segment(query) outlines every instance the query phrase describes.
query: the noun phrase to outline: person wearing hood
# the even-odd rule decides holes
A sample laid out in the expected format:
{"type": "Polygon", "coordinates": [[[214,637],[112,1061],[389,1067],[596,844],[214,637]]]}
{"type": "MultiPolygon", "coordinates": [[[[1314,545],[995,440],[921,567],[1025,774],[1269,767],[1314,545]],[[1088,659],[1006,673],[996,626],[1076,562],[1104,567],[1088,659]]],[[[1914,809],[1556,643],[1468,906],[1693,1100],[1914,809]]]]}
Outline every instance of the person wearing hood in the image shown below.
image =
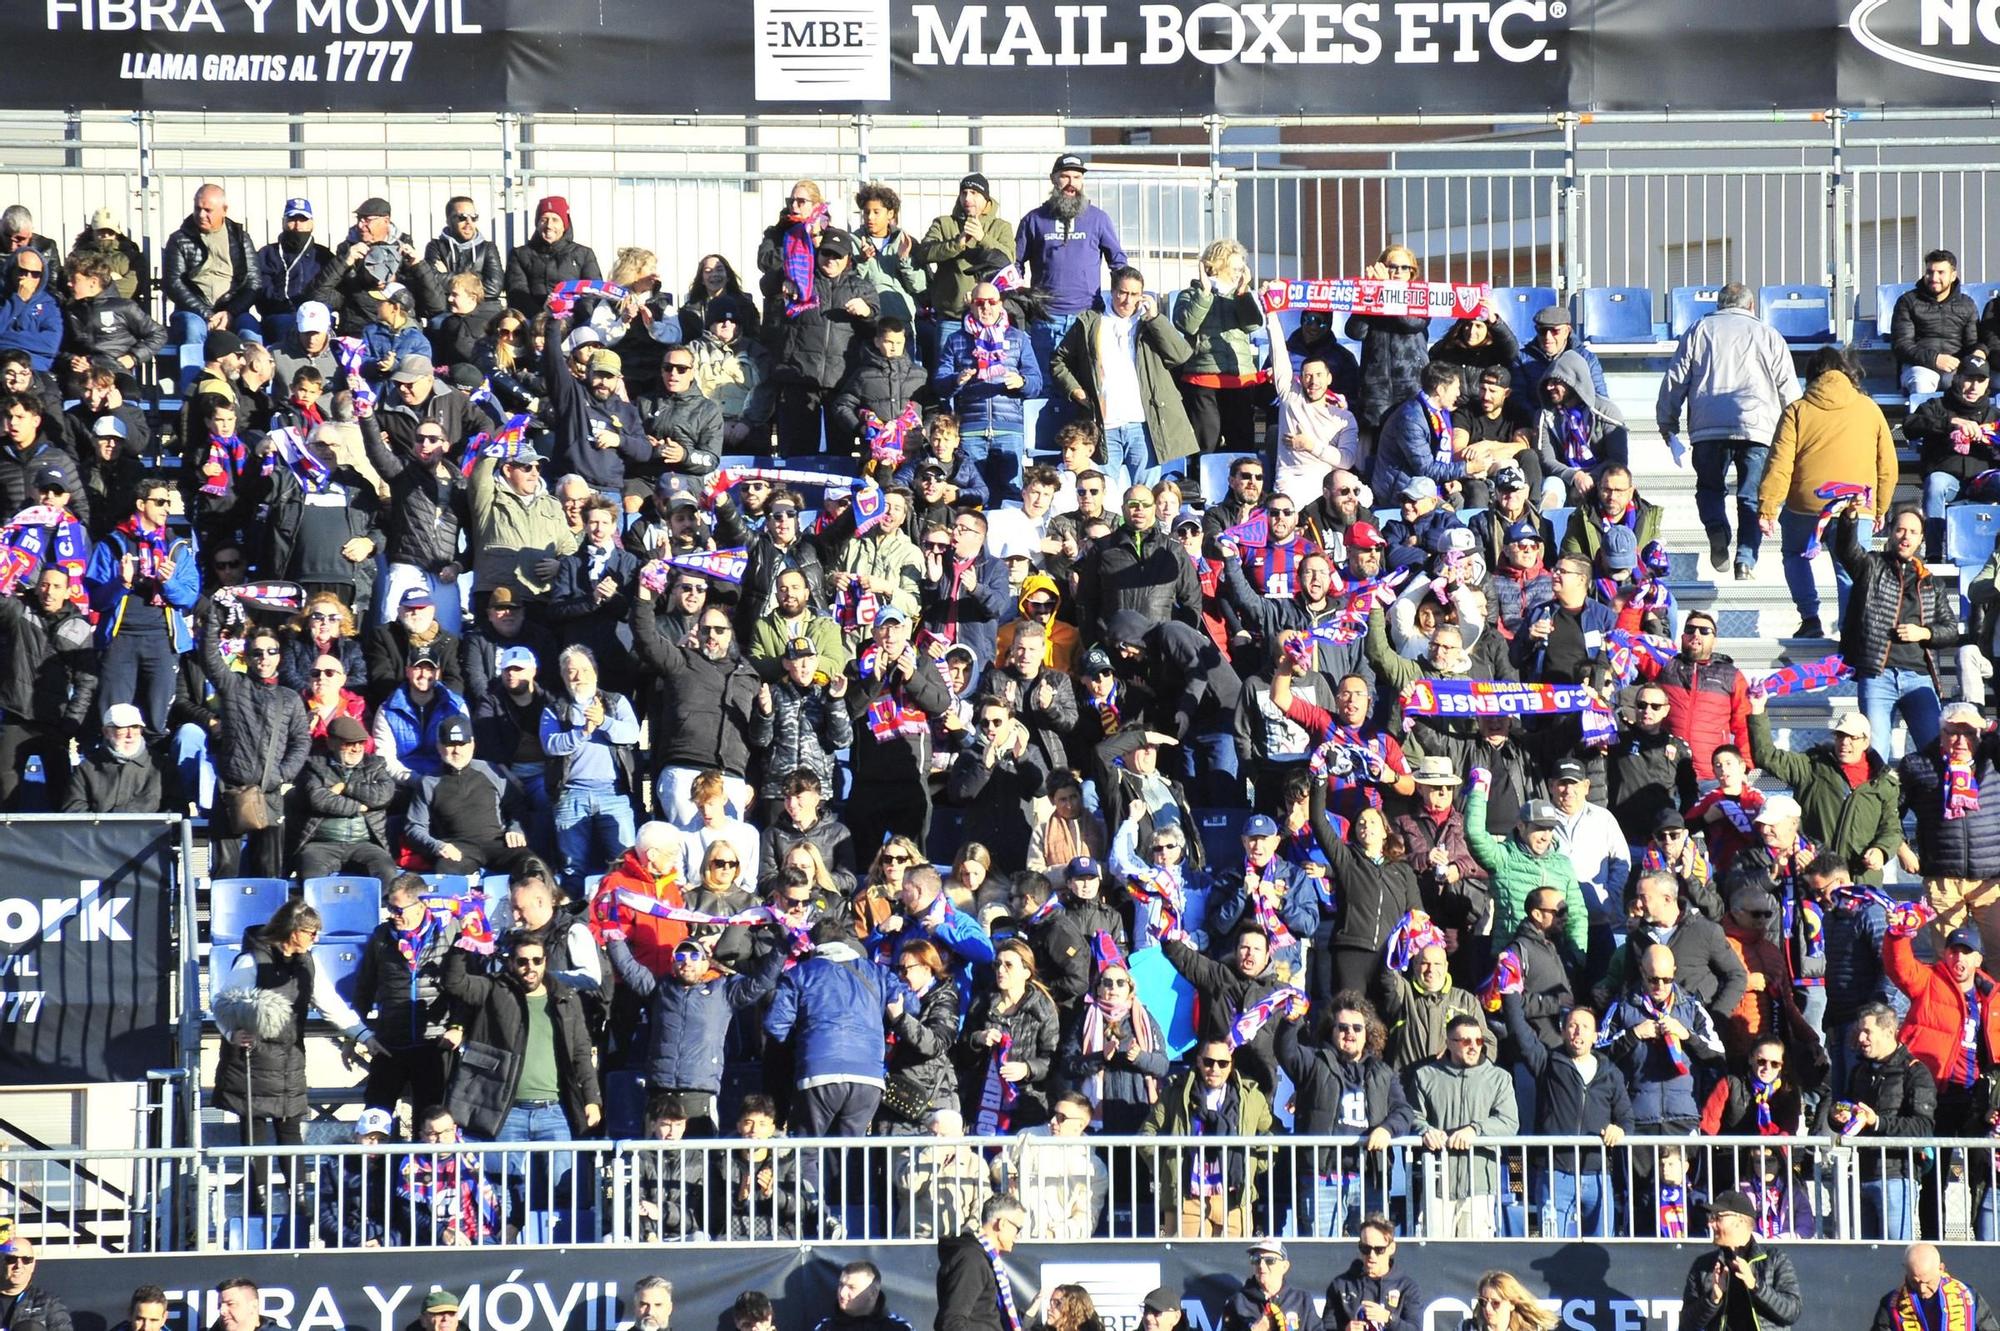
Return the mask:
{"type": "Polygon", "coordinates": [[[1104,640],[1122,675],[1135,675],[1156,700],[1154,715],[1148,721],[1158,729],[1173,734],[1182,747],[1182,777],[1199,781],[1205,804],[1241,803],[1241,779],[1238,773],[1233,721],[1242,682],[1211,641],[1189,626],[1170,619],[1152,620],[1135,610],[1120,610],[1110,617],[1104,640]]]}
{"type": "Polygon", "coordinates": [[[1608,463],[1628,465],[1629,444],[1626,422],[1609,397],[1598,388],[1581,354],[1568,351],[1557,357],[1540,378],[1532,397],[1523,396],[1536,407],[1529,434],[1544,476],[1565,484],[1579,501],[1591,493],[1599,466],[1608,463]]]}
{"type": "Polygon", "coordinates": [[[910,995],[891,967],[867,959],[856,944],[851,921],[836,912],[817,921],[812,930],[813,951],[781,977],[762,1025],[768,1039],[793,1042],[797,1087],[793,1100],[793,1127],[802,1137],[859,1137],[866,1134],[881,1100],[885,1074],[884,1054],[889,1007],[910,995]]]}
{"type": "Polygon", "coordinates": [[[159,758],[145,743],[143,714],[129,702],[105,708],[100,742],[85,749],[82,761],[72,769],[60,811],[66,814],[141,814],[185,812],[176,784],[159,758]]]}
{"type": "Polygon", "coordinates": [[[1534,317],[1535,336],[1522,350],[1513,370],[1516,392],[1524,400],[1539,401],[1540,382],[1562,355],[1573,353],[1583,362],[1599,400],[1607,400],[1610,395],[1601,360],[1577,339],[1571,313],[1565,304],[1558,303],[1538,311],[1534,317]]]}
{"type": "Polygon", "coordinates": [[[1044,396],[1044,379],[1028,334],[1015,323],[998,284],[982,280],[973,287],[962,321],[944,331],[930,385],[938,401],[959,420],[960,452],[974,463],[995,503],[1019,496],[1021,471],[1026,452],[1025,401],[1044,396]]]}
{"type": "Polygon", "coordinates": [[[261,288],[259,307],[266,337],[274,341],[284,341],[296,325],[296,313],[316,284],[320,273],[333,259],[332,251],[314,239],[314,208],[309,198],[293,197],[285,200],[279,238],[258,250],[256,258],[261,288]]]}
{"type": "Polygon", "coordinates": [[[110,269],[109,290],[150,310],[152,291],[149,265],[141,248],[121,227],[115,214],[107,207],[101,207],[93,213],[87,226],[73,238],[68,262],[73,264],[79,257],[92,256],[104,259],[110,269]]]}
{"type": "Polygon", "coordinates": [[[1923,508],[1926,525],[1926,558],[1942,560],[1946,511],[1973,478],[2000,465],[2000,453],[1984,432],[2000,417],[2000,410],[1991,397],[1991,372],[1985,350],[1977,350],[1962,360],[1940,395],[1929,398],[1908,414],[1903,425],[1904,438],[1920,448],[1920,467],[1923,474],[1923,508]]]}
{"type": "Polygon", "coordinates": [[[10,255],[6,272],[6,295],[0,303],[0,350],[17,349],[28,352],[36,372],[50,373],[64,335],[64,320],[61,306],[48,287],[47,278],[54,265],[39,251],[29,247],[10,255]]]}
{"type": "MultiPolygon", "coordinates": [[[[1863,547],[1871,540],[1876,520],[1891,507],[1900,470],[1890,429],[1880,407],[1862,389],[1862,371],[1840,347],[1826,347],[1814,353],[1807,365],[1808,384],[1803,398],[1785,407],[1759,494],[1759,520],[1767,536],[1781,533],[1785,578],[1801,617],[1799,638],[1823,638],[1819,595],[1808,550],[1818,545],[1822,514],[1829,502],[1818,494],[1819,488],[1834,482],[1866,482],[1871,489],[1853,500],[1848,510],[1857,520],[1853,536],[1863,547]]],[[[1837,602],[1844,626],[1853,577],[1847,562],[1834,560],[1837,602]]]]}
{"type": "Polygon", "coordinates": [[[994,649],[995,660],[1009,659],[1015,636],[1026,623],[1038,624],[1042,630],[1042,665],[1060,674],[1069,674],[1081,656],[1080,632],[1075,626],[1057,618],[1064,597],[1055,579],[1043,573],[1031,573],[1024,581],[1016,606],[1017,616],[999,628],[994,649]]]}
{"type": "MultiPolygon", "coordinates": [[[[722,295],[708,301],[701,312],[702,332],[690,345],[695,365],[693,387],[722,410],[722,451],[757,454],[769,451],[776,393],[771,356],[758,337],[755,307],[747,296],[722,295]]],[[[683,329],[691,327],[689,310],[682,308],[683,329]]]]}
{"type": "Polygon", "coordinates": [[[228,199],[219,184],[203,184],[196,193],[191,213],[165,243],[162,256],[162,291],[173,305],[172,340],[179,348],[179,385],[184,395],[202,369],[202,345],[211,330],[229,329],[250,336],[260,332],[253,308],[261,292],[261,276],[246,228],[228,216],[228,199]]]}
{"type": "MultiPolygon", "coordinates": [[[[355,222],[337,250],[332,251],[304,298],[323,303],[337,314],[340,334],[359,337],[379,317],[379,293],[395,284],[410,290],[414,315],[419,321],[444,311],[443,282],[435,269],[421,261],[409,237],[395,225],[387,200],[371,196],[355,209],[355,222]]],[[[417,350],[428,352],[427,344],[417,350]]]]}
{"type": "Polygon", "coordinates": [[[569,204],[563,196],[547,196],[535,204],[535,232],[525,244],[514,247],[508,257],[505,284],[507,306],[533,317],[544,309],[555,286],[572,280],[597,281],[603,277],[596,253],[575,240],[569,204]]]}
{"type": "Polygon", "coordinates": [[[1956,255],[1948,249],[1934,249],[1924,255],[1922,272],[1916,283],[1896,300],[1891,316],[1890,343],[1903,393],[1913,396],[1938,392],[1979,344],[1979,310],[1962,286],[1956,255]]]}
{"type": "Polygon", "coordinates": [[[98,254],[74,255],[68,271],[72,301],[64,311],[64,383],[82,384],[95,360],[113,361],[121,368],[128,388],[136,385],[132,376],[165,345],[167,333],[139,304],[116,293],[109,263],[98,254]]]}
{"type": "Polygon", "coordinates": [[[443,224],[438,234],[427,243],[422,258],[443,277],[448,278],[463,274],[472,274],[480,278],[483,301],[496,302],[505,292],[505,273],[497,245],[479,232],[480,217],[474,200],[466,196],[453,196],[445,205],[443,224]]]}

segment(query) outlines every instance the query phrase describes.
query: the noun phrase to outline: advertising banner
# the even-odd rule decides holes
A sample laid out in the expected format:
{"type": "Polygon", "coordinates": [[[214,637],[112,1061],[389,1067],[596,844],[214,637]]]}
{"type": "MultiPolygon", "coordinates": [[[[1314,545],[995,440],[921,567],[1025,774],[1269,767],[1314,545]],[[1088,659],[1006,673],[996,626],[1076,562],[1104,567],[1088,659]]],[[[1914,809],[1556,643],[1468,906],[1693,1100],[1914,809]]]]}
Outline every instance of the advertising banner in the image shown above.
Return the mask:
{"type": "Polygon", "coordinates": [[[142,1080],[149,1070],[175,1066],[178,1055],[173,1022],[171,922],[175,897],[173,866],[181,843],[178,823],[163,819],[78,819],[0,818],[0,1019],[0,1085],[142,1080]]]}
{"type": "Polygon", "coordinates": [[[1539,114],[1557,111],[1987,105],[2000,78],[2000,32],[1990,0],[1678,0],[1666,6],[1642,0],[1146,0],[1120,5],[1039,0],[751,0],[686,0],[666,8],[644,0],[29,0],[0,7],[0,29],[12,53],[7,103],[14,108],[134,108],[242,111],[713,113],[860,111],[907,114],[1539,114]]]}

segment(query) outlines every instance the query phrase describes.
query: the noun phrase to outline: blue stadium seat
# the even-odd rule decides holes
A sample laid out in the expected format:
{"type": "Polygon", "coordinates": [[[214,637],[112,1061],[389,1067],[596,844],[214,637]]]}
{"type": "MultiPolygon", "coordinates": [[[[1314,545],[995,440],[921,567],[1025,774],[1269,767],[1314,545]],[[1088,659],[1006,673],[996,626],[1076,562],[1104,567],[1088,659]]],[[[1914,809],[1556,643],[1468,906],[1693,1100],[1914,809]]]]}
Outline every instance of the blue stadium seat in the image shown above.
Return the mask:
{"type": "Polygon", "coordinates": [[[1983,567],[1995,548],[1996,537],[2000,537],[2000,504],[1953,504],[1945,510],[1945,558],[1960,570],[1962,583],[1967,583],[1983,567]]]}
{"type": "Polygon", "coordinates": [[[238,877],[211,879],[211,907],[209,938],[237,942],[248,928],[264,924],[286,902],[292,891],[291,881],[281,878],[238,877]]]}
{"type": "Polygon", "coordinates": [[[365,947],[363,940],[357,939],[318,942],[311,948],[316,971],[327,976],[336,991],[351,1003],[354,997],[358,975],[365,947]]]}
{"type": "Polygon", "coordinates": [[[1890,335],[1894,305],[1902,294],[1914,285],[1907,281],[1878,283],[1876,298],[1875,325],[1880,338],[1886,342],[1890,335]]]}
{"type": "Polygon", "coordinates": [[[354,875],[340,875],[307,879],[303,885],[305,901],[320,912],[324,934],[330,937],[367,937],[381,921],[381,884],[377,878],[354,875]]]}
{"type": "Polygon", "coordinates": [[[243,950],[236,944],[214,943],[211,948],[208,965],[209,987],[209,1011],[213,1011],[214,998],[229,988],[228,975],[243,950]]]}
{"type": "Polygon", "coordinates": [[[487,899],[489,903],[506,898],[509,886],[509,875],[504,873],[487,873],[480,881],[481,892],[487,899]]]}
{"type": "Polygon", "coordinates": [[[421,876],[430,889],[430,894],[458,898],[463,898],[473,895],[475,891],[475,881],[472,875],[440,873],[428,873],[421,876]]]}
{"type": "Polygon", "coordinates": [[[1206,861],[1211,865],[1241,864],[1242,859],[1241,828],[1251,815],[1250,809],[1212,808],[1199,808],[1192,811],[1206,861]]]}
{"type": "Polygon", "coordinates": [[[614,1141],[643,1138],[647,1089],[643,1078],[636,1072],[621,1070],[603,1074],[606,1137],[614,1141]]]}
{"type": "Polygon", "coordinates": [[[1449,316],[1429,318],[1427,333],[1429,340],[1434,343],[1447,335],[1457,320],[1449,316]]]}
{"type": "MultiPolygon", "coordinates": [[[[1574,510],[1574,506],[1543,509],[1542,515],[1549,525],[1555,541],[1560,544],[1574,510]]],[[[1553,549],[1545,552],[1545,562],[1552,563],[1556,553],[1553,549]]]]}
{"type": "MultiPolygon", "coordinates": [[[[1201,493],[1212,504],[1219,502],[1226,495],[1229,470],[1241,459],[1257,460],[1258,455],[1250,453],[1214,453],[1200,456],[1200,473],[1201,493]]],[[[1159,520],[1171,524],[1174,514],[1161,514],[1159,520]]],[[[1265,490],[1266,495],[1272,493],[1271,478],[1267,476],[1265,490]]]]}
{"type": "Polygon", "coordinates": [[[1669,331],[1673,337],[1678,338],[1697,321],[1718,308],[1719,286],[1684,286],[1674,288],[1669,295],[1669,331]]]}
{"type": "Polygon", "coordinates": [[[1973,302],[1977,310],[1983,313],[1987,305],[1996,294],[2000,294],[2000,282],[1964,282],[1961,289],[1973,302]]]}
{"type": "Polygon", "coordinates": [[[1789,342],[1817,342],[1829,340],[1833,336],[1831,324],[1830,293],[1828,287],[1815,285],[1780,285],[1761,287],[1757,294],[1758,309],[1762,317],[1789,342]]]}
{"type": "Polygon", "coordinates": [[[1581,331],[1585,343],[1643,343],[1655,340],[1652,318],[1652,292],[1644,287],[1592,287],[1581,292],[1581,331]]]}
{"type": "Polygon", "coordinates": [[[1558,305],[1558,295],[1554,288],[1538,286],[1496,287],[1491,291],[1491,301],[1520,342],[1525,345],[1535,338],[1534,316],[1542,309],[1558,305]]]}

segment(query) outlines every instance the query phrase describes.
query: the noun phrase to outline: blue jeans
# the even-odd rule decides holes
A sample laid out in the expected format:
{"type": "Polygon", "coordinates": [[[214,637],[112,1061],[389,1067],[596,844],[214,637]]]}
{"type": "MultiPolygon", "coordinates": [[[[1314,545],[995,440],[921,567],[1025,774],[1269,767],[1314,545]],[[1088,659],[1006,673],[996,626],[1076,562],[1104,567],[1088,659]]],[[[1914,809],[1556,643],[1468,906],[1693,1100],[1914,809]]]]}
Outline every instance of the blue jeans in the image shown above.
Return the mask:
{"type": "Polygon", "coordinates": [[[1612,1180],[1608,1171],[1572,1172],[1560,1168],[1534,1174],[1534,1204],[1542,1210],[1542,1236],[1609,1238],[1613,1231],[1612,1180]]]}
{"type": "Polygon", "coordinates": [[[1051,396],[1038,418],[1036,436],[1033,446],[1039,450],[1051,450],[1057,429],[1076,416],[1076,405],[1053,391],[1054,379],[1052,372],[1053,356],[1062,339],[1077,320],[1077,314],[1049,316],[1031,323],[1027,331],[1040,370],[1043,383],[1050,386],[1051,396]]]}
{"type": "Polygon", "coordinates": [[[545,764],[538,761],[507,764],[507,772],[520,782],[527,797],[528,810],[525,828],[530,844],[537,854],[552,858],[555,845],[554,816],[547,793],[545,764]]]}
{"type": "Polygon", "coordinates": [[[630,799],[613,791],[569,788],[560,793],[555,806],[555,833],[562,863],[564,886],[574,897],[588,875],[605,872],[636,840],[630,799]]]}
{"type": "MultiPolygon", "coordinates": [[[[1820,614],[1820,597],[1814,581],[1812,561],[1803,556],[1817,523],[1816,515],[1794,513],[1788,509],[1781,511],[1779,521],[1785,578],[1793,600],[1802,618],[1818,618],[1820,614]]],[[[1851,578],[1844,566],[1834,560],[1838,612],[1843,622],[1851,587],[1851,578]]],[[[1868,518],[1857,521],[1856,540],[1865,547],[1872,539],[1873,523],[1868,518]]],[[[1826,542],[1830,547],[1834,535],[1833,524],[1829,524],[1826,542]]],[[[1822,552],[1824,557],[1832,558],[1830,549],[1822,552]]]]}
{"type": "MultiPolygon", "coordinates": [[[[179,364],[177,379],[180,391],[184,396],[200,373],[204,363],[203,350],[209,330],[207,321],[203,316],[185,310],[173,312],[170,327],[170,341],[178,348],[179,364]]],[[[263,341],[261,329],[255,312],[231,316],[230,329],[247,341],[263,341]]]]}
{"type": "Polygon", "coordinates": [[[989,509],[1020,498],[1026,448],[1024,435],[1017,431],[995,431],[990,429],[961,435],[961,448],[965,456],[973,462],[989,492],[989,509]]]}
{"type": "Polygon", "coordinates": [[[1729,532],[1728,506],[1725,499],[1725,478],[1732,464],[1738,477],[1735,492],[1737,508],[1737,562],[1754,568],[1763,539],[1756,512],[1758,491],[1768,464],[1769,446],[1738,440],[1701,440],[1692,443],[1696,506],[1702,525],[1711,534],[1729,532]]]}
{"type": "Polygon", "coordinates": [[[1144,480],[1152,465],[1152,452],[1147,430],[1143,423],[1132,423],[1105,429],[1104,434],[1108,465],[1114,469],[1120,469],[1131,479],[1131,483],[1151,483],[1144,480]]]}
{"type": "Polygon", "coordinates": [[[1233,727],[1216,730],[1196,728],[1181,746],[1183,778],[1191,783],[1190,795],[1209,807],[1235,807],[1244,804],[1246,796],[1239,770],[1233,727]]]}
{"type": "Polygon", "coordinates": [[[1857,681],[1859,701],[1870,724],[1874,749],[1887,763],[1890,759],[1889,744],[1892,721],[1896,712],[1900,711],[1907,728],[1906,752],[1911,752],[1933,745],[1939,737],[1941,704],[1932,678],[1928,671],[1893,668],[1857,681]]]}
{"type": "Polygon", "coordinates": [[[1902,1178],[1860,1182],[1859,1186],[1861,1206],[1861,1239],[1888,1242],[1908,1242],[1915,1237],[1914,1227],[1916,1188],[1913,1180],[1902,1178]]]}
{"type": "Polygon", "coordinates": [[[205,812],[213,808],[216,783],[215,770],[210,756],[207,732],[201,725],[186,722],[175,729],[171,738],[174,763],[186,798],[205,812]]]}
{"type": "MultiPolygon", "coordinates": [[[[537,1155],[509,1152],[504,1154],[507,1197],[522,1196],[529,1211],[553,1210],[557,1199],[554,1184],[572,1169],[573,1154],[566,1152],[537,1155]]],[[[574,1140],[566,1115],[560,1104],[533,1108],[517,1105],[510,1109],[495,1140],[501,1142],[565,1142],[574,1140]]]]}
{"type": "Polygon", "coordinates": [[[1927,557],[1933,560],[1942,559],[1944,545],[1946,509],[1961,491],[1963,483],[1959,477],[1943,472],[1931,472],[1924,477],[1922,505],[1925,518],[1927,557]]]}

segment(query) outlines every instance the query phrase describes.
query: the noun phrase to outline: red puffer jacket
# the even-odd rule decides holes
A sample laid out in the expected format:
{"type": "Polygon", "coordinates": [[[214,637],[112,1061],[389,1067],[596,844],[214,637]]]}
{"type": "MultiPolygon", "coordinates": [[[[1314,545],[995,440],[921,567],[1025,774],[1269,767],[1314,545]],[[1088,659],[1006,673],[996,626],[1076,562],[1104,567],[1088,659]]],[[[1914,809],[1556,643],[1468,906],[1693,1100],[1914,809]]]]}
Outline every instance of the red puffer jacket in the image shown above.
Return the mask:
{"type": "Polygon", "coordinates": [[[1666,691],[1669,704],[1668,729],[1689,744],[1697,777],[1705,781],[1714,779],[1711,760],[1714,749],[1723,744],[1735,744],[1747,757],[1749,753],[1747,680],[1728,656],[1718,654],[1700,665],[1682,656],[1663,667],[1654,666],[1647,658],[1641,657],[1641,675],[1648,675],[1666,691]]]}
{"type": "MultiPolygon", "coordinates": [[[[1963,1084],[1961,1043],[1966,1017],[1966,999],[1943,961],[1927,966],[1915,959],[1911,935],[1892,933],[1884,944],[1884,967],[1891,979],[1911,997],[1910,1009],[1900,1031],[1899,1042],[1930,1070],[1940,1087],[1963,1084]]],[[[1974,978],[1982,1007],[1981,1034],[1989,1060],[2000,1061],[2000,984],[1982,970],[1974,978]]]]}

